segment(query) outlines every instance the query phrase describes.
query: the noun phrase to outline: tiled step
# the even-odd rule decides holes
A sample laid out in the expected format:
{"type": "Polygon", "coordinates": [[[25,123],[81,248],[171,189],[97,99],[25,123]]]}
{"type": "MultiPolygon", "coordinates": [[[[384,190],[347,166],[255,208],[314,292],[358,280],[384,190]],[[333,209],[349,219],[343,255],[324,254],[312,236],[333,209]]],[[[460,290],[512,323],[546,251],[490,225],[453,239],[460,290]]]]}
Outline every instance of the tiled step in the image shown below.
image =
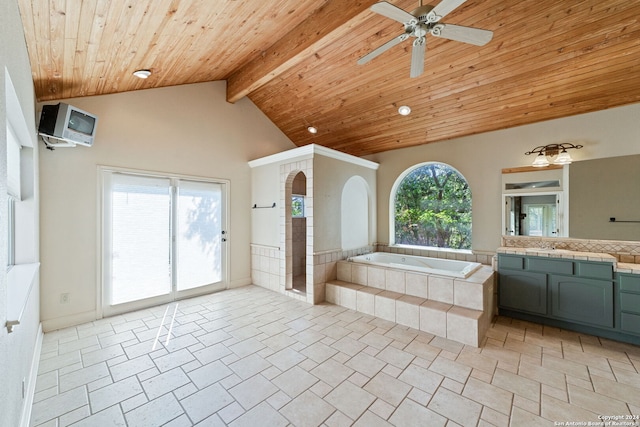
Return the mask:
{"type": "Polygon", "coordinates": [[[487,319],[487,314],[481,311],[405,294],[337,280],[326,283],[326,301],[338,305],[366,314],[371,315],[406,326],[466,344],[478,347],[485,334],[491,319],[487,319]]]}

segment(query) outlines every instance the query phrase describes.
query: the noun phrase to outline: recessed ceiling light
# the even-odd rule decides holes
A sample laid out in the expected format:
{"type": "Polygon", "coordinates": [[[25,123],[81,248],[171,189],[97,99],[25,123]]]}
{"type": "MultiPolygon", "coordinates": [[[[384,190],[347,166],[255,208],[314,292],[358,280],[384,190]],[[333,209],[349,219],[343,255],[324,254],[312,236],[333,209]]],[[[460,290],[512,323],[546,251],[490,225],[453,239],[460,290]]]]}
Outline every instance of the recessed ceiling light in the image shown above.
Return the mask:
{"type": "Polygon", "coordinates": [[[132,74],[135,76],[142,79],[146,79],[147,78],[152,74],[150,70],[146,69],[140,69],[142,70],[137,70],[132,74]]]}
{"type": "Polygon", "coordinates": [[[398,108],[398,113],[401,115],[406,116],[410,114],[411,113],[411,109],[409,106],[403,105],[398,108]]]}
{"type": "Polygon", "coordinates": [[[308,126],[307,128],[308,132],[313,133],[311,134],[315,134],[319,131],[318,130],[316,127],[312,126],[308,126]]]}

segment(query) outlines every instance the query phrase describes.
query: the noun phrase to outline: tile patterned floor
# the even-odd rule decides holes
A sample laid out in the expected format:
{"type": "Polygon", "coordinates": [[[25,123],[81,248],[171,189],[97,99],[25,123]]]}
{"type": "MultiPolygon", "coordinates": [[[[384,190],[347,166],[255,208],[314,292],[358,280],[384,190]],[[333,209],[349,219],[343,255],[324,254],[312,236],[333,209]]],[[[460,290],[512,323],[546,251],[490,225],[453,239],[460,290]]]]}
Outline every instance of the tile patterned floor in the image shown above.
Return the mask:
{"type": "Polygon", "coordinates": [[[640,347],[628,345],[506,318],[497,318],[482,348],[473,348],[332,305],[312,306],[253,285],[102,320],[45,334],[32,413],[32,426],[224,426],[391,426],[550,426],[570,422],[598,423],[600,415],[640,415],[640,347]]]}

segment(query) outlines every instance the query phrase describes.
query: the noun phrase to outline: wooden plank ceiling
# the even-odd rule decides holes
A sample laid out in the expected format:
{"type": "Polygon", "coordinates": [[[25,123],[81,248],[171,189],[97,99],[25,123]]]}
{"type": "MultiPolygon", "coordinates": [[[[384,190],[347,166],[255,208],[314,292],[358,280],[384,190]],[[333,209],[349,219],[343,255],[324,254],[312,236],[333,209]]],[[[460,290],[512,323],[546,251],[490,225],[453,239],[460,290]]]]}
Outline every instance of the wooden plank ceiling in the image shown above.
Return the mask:
{"type": "MultiPolygon", "coordinates": [[[[405,41],[367,64],[356,65],[357,59],[403,31],[401,24],[369,11],[375,0],[265,0],[259,1],[217,0],[19,0],[37,99],[43,101],[217,80],[227,80],[229,102],[247,96],[298,146],[315,143],[359,156],[640,102],[640,0],[469,0],[445,17],[444,22],[493,30],[493,40],[483,47],[428,36],[424,75],[409,79],[411,40],[405,41]],[[152,69],[152,77],[142,81],[131,75],[135,69],[152,69]],[[409,105],[413,112],[407,117],[396,113],[399,105],[409,105]],[[311,124],[319,129],[313,136],[306,129],[311,124]]],[[[389,0],[409,12],[417,6],[416,0],[389,0]]],[[[437,5],[438,0],[424,0],[425,4],[437,5]]]]}

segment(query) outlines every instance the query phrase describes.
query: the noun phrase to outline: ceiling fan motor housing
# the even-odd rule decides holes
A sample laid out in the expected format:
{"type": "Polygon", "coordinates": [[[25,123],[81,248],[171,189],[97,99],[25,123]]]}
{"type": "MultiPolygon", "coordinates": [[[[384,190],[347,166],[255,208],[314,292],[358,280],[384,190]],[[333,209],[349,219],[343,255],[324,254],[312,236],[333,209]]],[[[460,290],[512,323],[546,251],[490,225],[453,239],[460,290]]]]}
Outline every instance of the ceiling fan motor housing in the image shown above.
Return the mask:
{"type": "Polygon", "coordinates": [[[415,16],[418,20],[420,22],[428,22],[429,20],[428,16],[431,11],[434,7],[430,5],[423,5],[411,11],[411,15],[415,16]]]}
{"type": "Polygon", "coordinates": [[[404,23],[405,33],[417,38],[423,37],[434,28],[439,17],[431,13],[430,13],[434,7],[429,5],[422,5],[414,10],[410,13],[417,19],[404,23]],[[431,17],[435,17],[435,20],[431,17]]]}

